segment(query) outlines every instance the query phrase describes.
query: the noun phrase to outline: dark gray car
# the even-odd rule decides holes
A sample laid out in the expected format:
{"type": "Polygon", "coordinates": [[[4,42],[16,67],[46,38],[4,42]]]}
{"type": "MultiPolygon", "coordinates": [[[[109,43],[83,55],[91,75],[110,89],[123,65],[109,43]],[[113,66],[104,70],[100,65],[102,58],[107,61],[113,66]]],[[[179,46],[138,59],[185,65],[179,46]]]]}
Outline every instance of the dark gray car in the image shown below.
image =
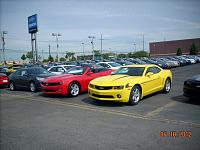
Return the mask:
{"type": "Polygon", "coordinates": [[[9,86],[10,90],[23,89],[27,89],[33,92],[38,91],[42,88],[41,87],[40,83],[44,78],[55,75],[53,74],[52,74],[43,68],[41,67],[31,67],[29,68],[25,68],[17,70],[14,74],[13,72],[9,77],[10,82],[9,86]]]}

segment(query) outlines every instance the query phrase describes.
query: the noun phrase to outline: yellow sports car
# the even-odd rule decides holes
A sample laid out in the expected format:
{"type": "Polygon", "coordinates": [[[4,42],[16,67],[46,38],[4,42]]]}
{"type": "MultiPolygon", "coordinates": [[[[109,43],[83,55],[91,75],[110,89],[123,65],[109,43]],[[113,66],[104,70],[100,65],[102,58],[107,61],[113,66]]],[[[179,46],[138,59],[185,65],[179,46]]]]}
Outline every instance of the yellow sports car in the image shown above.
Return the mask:
{"type": "Polygon", "coordinates": [[[162,91],[167,94],[170,91],[171,87],[172,78],[172,74],[170,70],[164,70],[158,66],[154,65],[145,64],[143,65],[132,65],[124,66],[120,68],[109,76],[100,77],[93,80],[89,83],[88,91],[89,97],[93,98],[97,100],[115,101],[120,102],[127,102],[132,105],[138,104],[139,100],[146,96],[155,92],[162,91]]]}

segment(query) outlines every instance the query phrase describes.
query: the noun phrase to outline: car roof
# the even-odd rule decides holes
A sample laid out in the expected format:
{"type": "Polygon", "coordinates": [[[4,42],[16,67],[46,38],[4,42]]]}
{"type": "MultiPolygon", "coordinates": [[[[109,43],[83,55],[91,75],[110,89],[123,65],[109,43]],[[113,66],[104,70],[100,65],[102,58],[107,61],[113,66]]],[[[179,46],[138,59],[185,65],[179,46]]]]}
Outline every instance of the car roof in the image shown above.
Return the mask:
{"type": "Polygon", "coordinates": [[[123,67],[149,67],[156,66],[157,68],[157,65],[151,64],[132,64],[134,65],[130,65],[122,66],[123,67]]]}

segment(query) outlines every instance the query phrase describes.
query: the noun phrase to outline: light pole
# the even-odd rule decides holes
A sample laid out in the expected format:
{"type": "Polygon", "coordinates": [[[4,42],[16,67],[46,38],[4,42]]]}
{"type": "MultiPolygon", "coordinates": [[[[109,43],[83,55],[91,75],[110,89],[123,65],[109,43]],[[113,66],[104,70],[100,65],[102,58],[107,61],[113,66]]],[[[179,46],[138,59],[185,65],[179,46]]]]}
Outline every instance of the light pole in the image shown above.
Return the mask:
{"type": "Polygon", "coordinates": [[[61,35],[60,33],[51,33],[53,34],[51,35],[56,37],[57,49],[57,57],[56,55],[57,59],[57,63],[59,61],[58,52],[59,45],[58,44],[58,36],[62,36],[61,35]]]}
{"type": "Polygon", "coordinates": [[[136,43],[133,43],[135,51],[136,53],[136,43]]]}
{"type": "Polygon", "coordinates": [[[96,38],[93,36],[88,36],[89,39],[92,39],[91,43],[92,45],[92,49],[93,61],[94,59],[94,42],[92,41],[96,38]]]}
{"type": "Polygon", "coordinates": [[[2,54],[4,62],[4,66],[6,64],[5,53],[5,39],[4,35],[7,34],[7,31],[2,31],[2,39],[3,45],[2,50],[2,54]]]}
{"type": "Polygon", "coordinates": [[[83,60],[85,60],[85,56],[84,47],[84,43],[81,43],[83,47],[83,60]]]}

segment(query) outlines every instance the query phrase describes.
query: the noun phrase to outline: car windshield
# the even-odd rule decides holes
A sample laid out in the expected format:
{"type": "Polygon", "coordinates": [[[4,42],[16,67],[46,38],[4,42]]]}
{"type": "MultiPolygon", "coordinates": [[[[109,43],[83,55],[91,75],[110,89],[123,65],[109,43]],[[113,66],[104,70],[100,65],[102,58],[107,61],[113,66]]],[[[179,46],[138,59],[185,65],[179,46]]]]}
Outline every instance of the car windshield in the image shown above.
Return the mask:
{"type": "Polygon", "coordinates": [[[85,72],[86,68],[84,67],[74,67],[70,69],[65,72],[65,74],[72,74],[77,75],[81,75],[85,72]]]}
{"type": "Polygon", "coordinates": [[[112,63],[108,63],[113,67],[120,67],[121,65],[117,63],[113,62],[110,62],[112,63]]]}
{"type": "Polygon", "coordinates": [[[133,76],[142,76],[145,68],[143,67],[122,67],[120,68],[115,72],[111,74],[116,75],[121,75],[121,74],[133,76]]]}
{"type": "Polygon", "coordinates": [[[51,73],[46,70],[47,69],[41,68],[36,68],[28,70],[34,74],[47,74],[51,73]]]}

